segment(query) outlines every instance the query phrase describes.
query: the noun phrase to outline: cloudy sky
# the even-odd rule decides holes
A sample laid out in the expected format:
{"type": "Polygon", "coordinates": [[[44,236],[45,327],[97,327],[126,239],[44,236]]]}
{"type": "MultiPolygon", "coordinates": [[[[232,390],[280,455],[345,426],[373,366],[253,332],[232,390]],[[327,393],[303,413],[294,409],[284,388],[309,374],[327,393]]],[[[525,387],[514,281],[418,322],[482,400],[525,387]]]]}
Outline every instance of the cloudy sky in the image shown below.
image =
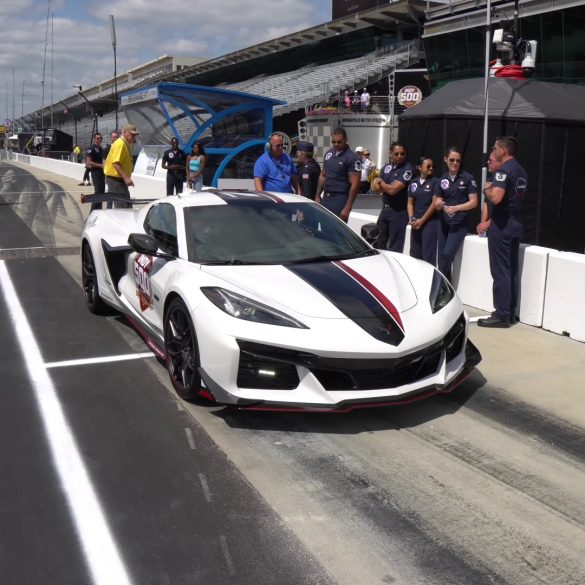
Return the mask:
{"type": "Polygon", "coordinates": [[[163,55],[214,57],[298,30],[328,21],[331,16],[331,0],[100,0],[96,2],[81,0],[0,0],[0,21],[2,25],[0,36],[0,109],[1,121],[26,114],[75,93],[74,85],[91,86],[113,76],[113,53],[108,15],[114,14],[117,40],[117,67],[119,73],[163,55]]]}

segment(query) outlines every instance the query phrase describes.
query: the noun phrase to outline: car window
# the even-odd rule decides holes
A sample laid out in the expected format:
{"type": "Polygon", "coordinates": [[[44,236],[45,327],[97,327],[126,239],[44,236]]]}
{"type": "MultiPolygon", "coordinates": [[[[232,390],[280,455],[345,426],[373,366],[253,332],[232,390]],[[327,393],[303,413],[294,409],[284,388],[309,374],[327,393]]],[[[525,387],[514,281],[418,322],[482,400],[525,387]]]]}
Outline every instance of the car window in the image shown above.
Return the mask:
{"type": "Polygon", "coordinates": [[[308,260],[313,258],[332,259],[346,257],[363,253],[370,249],[351,229],[317,204],[309,202],[282,203],[242,200],[223,205],[189,207],[185,209],[185,221],[189,259],[200,263],[256,263],[283,264],[308,260]]]}
{"type": "Polygon", "coordinates": [[[169,204],[163,203],[154,206],[150,209],[145,220],[144,228],[145,232],[153,236],[156,240],[161,250],[167,254],[176,255],[178,254],[176,213],[174,207],[169,204]]]}

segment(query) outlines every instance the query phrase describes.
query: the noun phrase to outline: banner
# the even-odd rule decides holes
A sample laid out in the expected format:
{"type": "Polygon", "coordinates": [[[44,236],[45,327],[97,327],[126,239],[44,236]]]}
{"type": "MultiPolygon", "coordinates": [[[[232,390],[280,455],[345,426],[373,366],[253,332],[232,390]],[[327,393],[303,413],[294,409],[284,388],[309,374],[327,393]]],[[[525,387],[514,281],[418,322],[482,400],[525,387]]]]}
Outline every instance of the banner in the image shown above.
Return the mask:
{"type": "Polygon", "coordinates": [[[341,18],[357,12],[374,8],[380,5],[387,4],[389,0],[332,0],[332,19],[341,18]]]}

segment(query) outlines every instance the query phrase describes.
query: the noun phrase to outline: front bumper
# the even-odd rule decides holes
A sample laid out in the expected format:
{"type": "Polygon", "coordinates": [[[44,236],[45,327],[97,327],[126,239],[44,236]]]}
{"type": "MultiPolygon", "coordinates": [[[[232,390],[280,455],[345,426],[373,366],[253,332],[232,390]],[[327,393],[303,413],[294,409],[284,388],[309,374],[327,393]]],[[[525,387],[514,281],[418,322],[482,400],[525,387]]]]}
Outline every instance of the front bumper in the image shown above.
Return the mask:
{"type": "MultiPolygon", "coordinates": [[[[200,372],[207,391],[216,402],[233,406],[243,410],[258,410],[300,412],[348,412],[355,409],[408,404],[439,394],[449,393],[461,384],[481,361],[481,353],[463,332],[465,348],[463,356],[455,356],[454,361],[462,363],[444,383],[437,383],[433,376],[428,377],[429,383],[415,384],[408,377],[412,377],[414,369],[413,364],[417,364],[419,379],[434,362],[438,353],[446,363],[450,345],[444,341],[441,347],[428,348],[418,356],[414,354],[390,364],[398,375],[394,377],[392,392],[364,387],[364,382],[371,385],[380,375],[381,370],[375,360],[370,362],[369,374],[360,378],[346,373],[352,368],[346,359],[343,370],[330,370],[323,377],[323,366],[333,367],[333,361],[306,354],[295,356],[295,361],[304,360],[304,367],[313,366],[310,370],[319,381],[335,385],[344,383],[348,378],[356,383],[344,393],[351,394],[351,398],[343,399],[344,390],[323,391],[323,401],[306,402],[299,400],[287,400],[285,397],[289,389],[285,387],[280,388],[278,400],[267,398],[244,398],[233,395],[220,386],[200,367],[200,372]],[[331,395],[336,398],[331,402],[331,395]]],[[[255,394],[262,395],[263,391],[259,391],[255,394]]],[[[291,384],[290,380],[284,382],[291,384]]]]}

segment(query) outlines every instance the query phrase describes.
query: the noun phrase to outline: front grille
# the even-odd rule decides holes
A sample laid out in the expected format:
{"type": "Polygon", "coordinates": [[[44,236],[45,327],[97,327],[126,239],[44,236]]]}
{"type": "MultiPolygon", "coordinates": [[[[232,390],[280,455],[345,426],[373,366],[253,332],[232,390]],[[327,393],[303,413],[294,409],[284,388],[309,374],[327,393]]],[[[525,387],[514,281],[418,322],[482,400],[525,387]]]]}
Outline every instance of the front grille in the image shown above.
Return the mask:
{"type": "Polygon", "coordinates": [[[297,387],[299,383],[299,379],[296,367],[293,363],[285,363],[281,361],[260,356],[253,353],[242,350],[240,354],[240,359],[237,380],[237,385],[241,388],[253,388],[283,390],[291,390],[297,387]]]}
{"type": "Polygon", "coordinates": [[[440,366],[442,356],[444,351],[448,362],[461,354],[465,340],[465,319],[462,314],[442,340],[417,352],[399,358],[377,359],[348,359],[320,357],[314,354],[238,340],[240,351],[240,361],[238,373],[238,386],[245,388],[281,389],[286,390],[297,388],[299,381],[296,366],[302,366],[308,368],[327,391],[362,390],[373,390],[385,388],[396,388],[407,384],[411,384],[435,374],[440,366]]]}

